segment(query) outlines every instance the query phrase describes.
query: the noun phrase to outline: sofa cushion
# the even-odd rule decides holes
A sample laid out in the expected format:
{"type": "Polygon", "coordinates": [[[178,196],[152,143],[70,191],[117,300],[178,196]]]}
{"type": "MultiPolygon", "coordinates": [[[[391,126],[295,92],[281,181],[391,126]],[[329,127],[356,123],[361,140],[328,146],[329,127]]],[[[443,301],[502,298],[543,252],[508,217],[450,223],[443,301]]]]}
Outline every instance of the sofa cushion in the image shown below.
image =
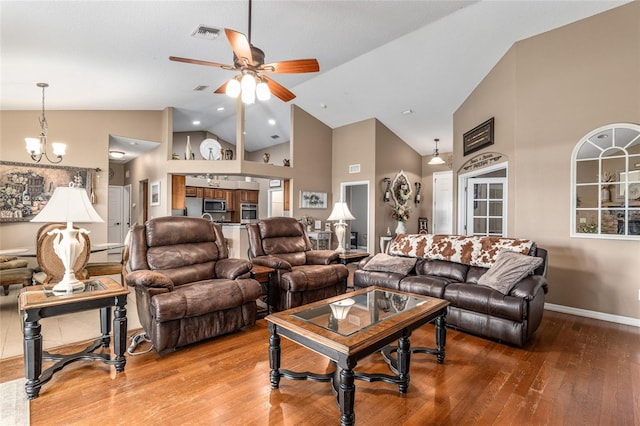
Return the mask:
{"type": "Polygon", "coordinates": [[[459,282],[465,282],[467,273],[469,266],[463,264],[441,260],[420,259],[416,264],[416,275],[427,275],[448,278],[451,280],[459,282]]]}
{"type": "Polygon", "coordinates": [[[529,255],[534,245],[532,240],[496,237],[426,234],[402,234],[394,238],[387,251],[390,255],[420,257],[430,259],[438,259],[475,266],[490,267],[495,261],[496,257],[500,250],[504,249],[529,255]]]}
{"type": "Polygon", "coordinates": [[[333,264],[329,265],[310,265],[294,266],[291,272],[286,272],[281,275],[280,288],[286,291],[293,292],[301,292],[336,286],[336,284],[346,280],[349,273],[345,265],[339,264],[333,264]]]}
{"type": "Polygon", "coordinates": [[[474,284],[460,283],[451,283],[445,289],[443,298],[451,303],[451,306],[481,314],[508,319],[519,322],[526,318],[526,303],[524,299],[503,294],[489,287],[474,284]]]}
{"type": "Polygon", "coordinates": [[[432,297],[443,298],[444,293],[446,286],[450,284],[453,280],[443,277],[424,275],[419,275],[415,276],[409,276],[401,280],[399,284],[399,290],[416,294],[432,297]]]}
{"type": "Polygon", "coordinates": [[[478,285],[487,286],[492,288],[504,294],[508,294],[513,286],[535,270],[544,261],[538,257],[525,255],[506,250],[502,250],[498,255],[495,262],[489,269],[489,270],[478,279],[478,285]]]}
{"type": "Polygon", "coordinates": [[[366,264],[363,269],[369,271],[387,272],[398,273],[406,276],[414,267],[417,259],[414,257],[391,256],[384,253],[378,253],[368,262],[366,264]]]}

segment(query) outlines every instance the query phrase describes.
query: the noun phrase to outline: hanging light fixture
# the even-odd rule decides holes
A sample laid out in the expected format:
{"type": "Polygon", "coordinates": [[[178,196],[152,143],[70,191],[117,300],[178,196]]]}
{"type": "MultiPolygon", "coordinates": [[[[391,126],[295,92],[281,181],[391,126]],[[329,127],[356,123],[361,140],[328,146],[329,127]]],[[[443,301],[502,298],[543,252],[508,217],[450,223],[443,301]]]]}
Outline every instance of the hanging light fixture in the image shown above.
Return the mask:
{"type": "Polygon", "coordinates": [[[39,119],[41,130],[40,134],[38,138],[33,138],[31,137],[25,138],[26,149],[30,155],[32,160],[37,163],[40,162],[43,156],[51,163],[60,163],[62,160],[66,152],[66,144],[60,143],[52,143],[53,153],[57,158],[56,160],[52,160],[47,153],[47,134],[48,126],[45,115],[45,88],[49,86],[47,83],[37,83],[37,87],[42,88],[42,115],[39,119]]]}
{"type": "Polygon", "coordinates": [[[432,159],[427,163],[430,165],[440,165],[445,164],[445,161],[441,158],[439,154],[438,145],[439,139],[437,138],[435,139],[434,139],[436,146],[432,159]]]}

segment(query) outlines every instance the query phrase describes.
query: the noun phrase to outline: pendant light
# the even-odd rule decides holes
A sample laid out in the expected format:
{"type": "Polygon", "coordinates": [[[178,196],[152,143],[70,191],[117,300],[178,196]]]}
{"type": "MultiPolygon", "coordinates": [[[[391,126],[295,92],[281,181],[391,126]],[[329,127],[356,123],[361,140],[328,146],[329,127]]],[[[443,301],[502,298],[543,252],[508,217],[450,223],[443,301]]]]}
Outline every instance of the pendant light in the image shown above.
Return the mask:
{"type": "Polygon", "coordinates": [[[438,145],[439,139],[437,138],[435,139],[434,139],[436,146],[432,159],[427,163],[430,165],[440,165],[445,164],[445,161],[441,158],[439,154],[438,145]]]}
{"type": "Polygon", "coordinates": [[[47,83],[37,83],[37,87],[42,88],[42,115],[39,119],[41,130],[38,138],[33,138],[31,137],[25,138],[26,149],[34,162],[39,163],[43,156],[51,163],[60,163],[62,160],[66,152],[66,144],[60,143],[52,143],[53,153],[57,158],[53,160],[48,156],[47,149],[47,136],[48,124],[45,115],[45,88],[49,86],[47,83]]]}

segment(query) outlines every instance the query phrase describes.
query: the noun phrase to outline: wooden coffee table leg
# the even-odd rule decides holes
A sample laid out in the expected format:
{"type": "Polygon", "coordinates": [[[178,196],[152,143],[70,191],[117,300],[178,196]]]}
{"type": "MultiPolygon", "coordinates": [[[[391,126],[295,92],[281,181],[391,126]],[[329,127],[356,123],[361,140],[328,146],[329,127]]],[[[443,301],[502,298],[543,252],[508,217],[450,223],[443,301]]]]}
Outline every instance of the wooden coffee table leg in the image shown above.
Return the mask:
{"type": "Polygon", "coordinates": [[[124,372],[126,361],[124,354],[126,346],[127,326],[126,308],[123,306],[116,306],[115,313],[113,321],[114,339],[115,367],[117,372],[124,372]]]}
{"type": "Polygon", "coordinates": [[[274,325],[272,329],[272,334],[269,341],[269,357],[271,370],[270,375],[271,389],[278,389],[279,385],[280,377],[280,371],[279,373],[280,363],[281,350],[280,343],[280,337],[277,333],[274,325]]]}
{"type": "Polygon", "coordinates": [[[355,387],[354,383],[355,377],[352,369],[342,369],[340,373],[340,383],[338,391],[338,398],[341,414],[341,426],[351,426],[355,424],[354,402],[355,400],[355,387]]]}
{"type": "Polygon", "coordinates": [[[446,311],[436,319],[436,334],[437,356],[437,363],[443,363],[445,358],[446,333],[446,311]]]}
{"type": "Polygon", "coordinates": [[[407,392],[410,378],[409,374],[410,362],[410,358],[411,354],[409,337],[410,336],[406,335],[401,337],[398,341],[397,358],[397,363],[398,377],[400,381],[399,386],[399,392],[403,394],[407,392]]]}

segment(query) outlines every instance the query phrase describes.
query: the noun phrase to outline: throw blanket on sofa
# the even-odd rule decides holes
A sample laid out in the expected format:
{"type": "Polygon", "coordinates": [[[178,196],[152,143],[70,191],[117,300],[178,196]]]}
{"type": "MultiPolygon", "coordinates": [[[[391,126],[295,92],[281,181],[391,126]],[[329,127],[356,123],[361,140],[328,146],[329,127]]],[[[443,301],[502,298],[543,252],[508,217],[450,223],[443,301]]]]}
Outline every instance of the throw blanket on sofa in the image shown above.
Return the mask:
{"type": "Polygon", "coordinates": [[[495,237],[466,236],[450,235],[425,234],[402,234],[395,237],[388,249],[388,254],[392,255],[418,257],[443,260],[475,266],[488,268],[493,264],[498,253],[503,249],[528,255],[534,244],[532,240],[495,237]]]}

